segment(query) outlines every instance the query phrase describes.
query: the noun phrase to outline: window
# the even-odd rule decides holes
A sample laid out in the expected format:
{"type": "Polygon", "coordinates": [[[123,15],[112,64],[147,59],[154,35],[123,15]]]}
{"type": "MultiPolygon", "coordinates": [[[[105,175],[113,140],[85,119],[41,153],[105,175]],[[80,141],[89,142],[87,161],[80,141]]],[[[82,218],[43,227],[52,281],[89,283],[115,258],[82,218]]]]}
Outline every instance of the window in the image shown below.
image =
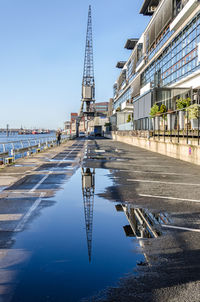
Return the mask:
{"type": "MultiPolygon", "coordinates": [[[[197,52],[196,48],[198,43],[200,43],[200,14],[195,17],[171,43],[163,52],[163,54],[148,67],[144,72],[141,77],[142,81],[141,82],[142,87],[151,81],[155,81],[155,85],[165,86],[172,82],[178,81],[182,77],[200,67],[197,61],[197,52]],[[158,71],[160,71],[161,75],[158,80],[158,71]],[[160,83],[157,82],[160,81],[160,83]]],[[[155,53],[155,50],[158,51],[160,46],[159,45],[163,39],[161,38],[154,51],[149,54],[149,59],[153,57],[155,53]]],[[[168,29],[166,33],[166,37],[170,37],[171,34],[168,29]]]]}

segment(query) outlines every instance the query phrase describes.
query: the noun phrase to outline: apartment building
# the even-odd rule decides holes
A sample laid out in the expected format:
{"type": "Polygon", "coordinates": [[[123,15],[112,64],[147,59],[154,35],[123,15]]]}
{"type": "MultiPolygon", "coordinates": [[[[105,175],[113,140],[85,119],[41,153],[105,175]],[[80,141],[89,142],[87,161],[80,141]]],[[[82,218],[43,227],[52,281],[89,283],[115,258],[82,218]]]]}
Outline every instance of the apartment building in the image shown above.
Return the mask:
{"type": "Polygon", "coordinates": [[[70,134],[71,124],[71,122],[69,121],[65,121],[64,124],[64,130],[66,134],[70,134]]]}
{"type": "Polygon", "coordinates": [[[70,130],[71,134],[76,134],[76,130],[77,126],[76,124],[77,124],[78,113],[71,113],[70,123],[71,129],[70,130]]]}
{"type": "Polygon", "coordinates": [[[144,15],[152,15],[150,21],[141,37],[127,40],[124,48],[131,49],[131,54],[127,62],[121,61],[117,63],[117,67],[121,69],[121,72],[113,87],[114,89],[114,109],[113,113],[121,111],[128,106],[133,106],[133,129],[141,129],[148,130],[152,129],[152,123],[149,114],[154,102],[159,105],[164,104],[168,110],[174,110],[176,106],[176,99],[183,97],[190,97],[192,102],[199,103],[200,97],[200,1],[196,0],[145,0],[142,5],[140,13],[144,15]]]}

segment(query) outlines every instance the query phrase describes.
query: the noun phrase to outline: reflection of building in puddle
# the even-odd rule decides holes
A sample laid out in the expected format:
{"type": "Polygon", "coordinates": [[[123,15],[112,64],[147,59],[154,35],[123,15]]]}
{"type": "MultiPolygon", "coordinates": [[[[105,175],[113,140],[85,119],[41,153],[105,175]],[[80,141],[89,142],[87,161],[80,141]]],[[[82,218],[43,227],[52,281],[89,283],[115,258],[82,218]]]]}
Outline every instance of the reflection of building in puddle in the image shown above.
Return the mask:
{"type": "Polygon", "coordinates": [[[82,188],[84,205],[85,221],[86,227],[86,231],[88,250],[89,262],[91,262],[92,241],[92,237],[93,217],[94,198],[95,182],[95,169],[86,168],[82,168],[82,188]]]}
{"type": "Polygon", "coordinates": [[[163,234],[161,232],[160,229],[160,225],[164,223],[164,224],[168,224],[170,222],[167,214],[165,213],[152,213],[146,209],[136,208],[134,207],[130,204],[118,204],[120,205],[116,205],[116,210],[119,211],[123,211],[128,219],[129,225],[124,226],[124,230],[126,234],[126,236],[130,237],[143,238],[156,238],[163,234]]]}
{"type": "MultiPolygon", "coordinates": [[[[115,206],[117,211],[124,212],[128,220],[129,224],[123,227],[126,235],[128,237],[135,237],[139,240],[139,244],[143,249],[145,246],[145,238],[156,238],[162,235],[162,233],[160,230],[160,225],[162,224],[166,224],[170,223],[169,216],[165,213],[151,213],[149,210],[145,209],[137,208],[130,204],[119,204],[115,206]]],[[[151,261],[149,257],[145,252],[144,255],[146,262],[141,261],[138,265],[151,265],[151,261]]]]}

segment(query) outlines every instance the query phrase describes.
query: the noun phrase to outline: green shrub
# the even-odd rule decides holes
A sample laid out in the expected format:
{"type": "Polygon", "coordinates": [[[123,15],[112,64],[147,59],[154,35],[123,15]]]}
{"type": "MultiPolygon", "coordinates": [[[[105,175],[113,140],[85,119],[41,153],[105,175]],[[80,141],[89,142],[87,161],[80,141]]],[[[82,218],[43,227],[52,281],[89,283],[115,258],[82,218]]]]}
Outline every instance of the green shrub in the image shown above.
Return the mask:
{"type": "Polygon", "coordinates": [[[200,105],[196,104],[194,104],[190,106],[185,110],[187,111],[189,116],[188,116],[190,120],[193,119],[197,119],[199,117],[200,109],[200,105]]]}
{"type": "Polygon", "coordinates": [[[176,101],[177,109],[181,109],[179,110],[189,107],[191,103],[191,99],[190,98],[186,98],[186,99],[181,98],[177,100],[176,101]]]}
{"type": "Polygon", "coordinates": [[[166,106],[163,104],[162,104],[160,108],[160,113],[165,113],[167,110],[166,106]]]}
{"type": "Polygon", "coordinates": [[[156,104],[155,104],[151,107],[150,114],[151,118],[152,118],[157,114],[155,113],[159,113],[159,106],[156,104]]]}
{"type": "Polygon", "coordinates": [[[129,114],[128,116],[127,123],[131,122],[131,115],[129,114]]]}

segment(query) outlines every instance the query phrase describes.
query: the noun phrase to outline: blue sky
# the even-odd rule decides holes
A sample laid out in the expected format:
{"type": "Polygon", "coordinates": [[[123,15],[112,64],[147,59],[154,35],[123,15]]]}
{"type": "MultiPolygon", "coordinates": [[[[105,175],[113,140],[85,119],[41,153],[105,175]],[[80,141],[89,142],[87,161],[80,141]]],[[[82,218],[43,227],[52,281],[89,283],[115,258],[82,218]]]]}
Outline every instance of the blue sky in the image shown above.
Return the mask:
{"type": "Polygon", "coordinates": [[[0,102],[1,106],[0,127],[6,127],[7,122],[12,127],[36,127],[53,128],[62,127],[65,120],[69,119],[70,112],[77,112],[80,106],[81,90],[88,8],[90,3],[92,7],[93,36],[96,91],[96,101],[108,101],[112,94],[112,87],[119,73],[115,66],[117,61],[127,59],[131,52],[123,48],[127,38],[139,37],[150,19],[139,14],[139,10],[144,0],[126,0],[122,1],[110,0],[76,0],[72,1],[64,0],[0,0],[0,102]]]}

